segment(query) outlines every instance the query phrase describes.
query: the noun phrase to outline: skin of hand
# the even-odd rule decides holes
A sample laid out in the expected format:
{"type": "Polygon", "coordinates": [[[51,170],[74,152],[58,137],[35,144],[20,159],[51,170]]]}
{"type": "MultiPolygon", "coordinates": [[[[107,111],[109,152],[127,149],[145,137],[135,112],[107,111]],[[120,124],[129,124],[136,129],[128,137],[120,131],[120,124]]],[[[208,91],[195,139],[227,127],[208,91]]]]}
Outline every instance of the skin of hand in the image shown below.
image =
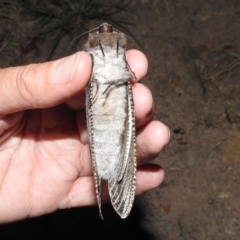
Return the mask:
{"type": "MultiPolygon", "coordinates": [[[[85,87],[90,78],[92,64],[90,56],[85,52],[79,52],[68,57],[55,61],[18,67],[12,67],[0,70],[0,214],[0,223],[5,223],[49,213],[59,209],[92,205],[96,204],[96,198],[87,136],[85,110],[85,87]]],[[[169,139],[169,129],[159,121],[152,121],[153,111],[153,102],[151,92],[142,83],[133,83],[133,90],[137,131],[137,148],[138,164],[136,194],[139,195],[156,187],[164,180],[164,172],[160,166],[146,163],[156,157],[169,139]]],[[[147,59],[142,53],[136,50],[129,50],[127,54],[127,60],[139,81],[147,72],[147,59]]],[[[103,202],[109,200],[107,191],[103,191],[103,202]]]]}

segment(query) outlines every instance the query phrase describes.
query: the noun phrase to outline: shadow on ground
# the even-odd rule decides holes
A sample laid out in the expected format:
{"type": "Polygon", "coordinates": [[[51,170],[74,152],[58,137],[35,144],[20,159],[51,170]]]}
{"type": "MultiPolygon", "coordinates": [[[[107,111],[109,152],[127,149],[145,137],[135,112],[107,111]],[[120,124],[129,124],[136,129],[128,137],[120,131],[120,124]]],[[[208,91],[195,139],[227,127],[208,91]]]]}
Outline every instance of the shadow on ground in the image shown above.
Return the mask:
{"type": "Polygon", "coordinates": [[[104,220],[101,220],[98,215],[98,207],[78,208],[58,211],[54,213],[32,219],[25,220],[9,224],[0,225],[1,239],[16,239],[20,237],[23,239],[34,239],[38,240],[43,239],[107,239],[126,240],[130,239],[149,240],[154,239],[153,236],[140,226],[141,212],[136,203],[129,217],[123,220],[115,213],[110,204],[103,205],[104,220]]]}

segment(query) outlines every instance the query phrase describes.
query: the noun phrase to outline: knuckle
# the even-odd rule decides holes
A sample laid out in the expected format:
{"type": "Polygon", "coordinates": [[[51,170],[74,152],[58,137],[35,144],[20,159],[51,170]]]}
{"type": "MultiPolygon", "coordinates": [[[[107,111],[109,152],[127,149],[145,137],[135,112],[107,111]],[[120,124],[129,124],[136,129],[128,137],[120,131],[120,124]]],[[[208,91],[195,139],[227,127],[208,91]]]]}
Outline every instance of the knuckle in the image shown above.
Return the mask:
{"type": "Polygon", "coordinates": [[[34,84],[33,78],[32,71],[31,71],[33,67],[32,65],[27,65],[29,66],[25,66],[19,67],[16,77],[16,81],[15,81],[17,93],[21,100],[25,102],[30,108],[34,108],[34,99],[36,96],[36,95],[33,90],[34,84]]]}

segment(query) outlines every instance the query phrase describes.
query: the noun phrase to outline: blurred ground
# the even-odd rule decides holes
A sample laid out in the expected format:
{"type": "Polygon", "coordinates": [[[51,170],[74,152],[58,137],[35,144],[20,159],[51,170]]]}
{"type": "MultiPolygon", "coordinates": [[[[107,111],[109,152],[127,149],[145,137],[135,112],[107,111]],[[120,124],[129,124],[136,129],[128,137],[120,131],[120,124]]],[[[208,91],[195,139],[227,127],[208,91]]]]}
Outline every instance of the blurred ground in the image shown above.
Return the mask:
{"type": "MultiPolygon", "coordinates": [[[[156,113],[155,117],[168,125],[171,130],[171,141],[160,156],[154,161],[163,166],[166,172],[165,182],[158,188],[136,199],[136,204],[129,219],[123,221],[118,218],[109,206],[105,206],[105,222],[98,219],[97,208],[78,209],[62,211],[42,217],[0,227],[4,239],[14,235],[26,236],[24,238],[45,239],[49,237],[73,239],[94,239],[98,238],[107,239],[151,239],[178,240],[197,239],[204,240],[239,239],[240,233],[239,223],[240,213],[240,86],[240,6],[239,0],[197,1],[185,0],[141,1],[131,1],[138,16],[134,20],[137,26],[126,26],[142,45],[149,60],[149,69],[148,74],[143,81],[152,91],[155,102],[156,113]]],[[[25,57],[23,63],[41,61],[41,53],[47,50],[47,44],[40,47],[36,45],[37,57],[25,57]]],[[[7,65],[13,57],[13,52],[3,59],[1,66],[7,65]]],[[[65,48],[61,48],[56,54],[55,58],[62,56],[65,48]]]]}

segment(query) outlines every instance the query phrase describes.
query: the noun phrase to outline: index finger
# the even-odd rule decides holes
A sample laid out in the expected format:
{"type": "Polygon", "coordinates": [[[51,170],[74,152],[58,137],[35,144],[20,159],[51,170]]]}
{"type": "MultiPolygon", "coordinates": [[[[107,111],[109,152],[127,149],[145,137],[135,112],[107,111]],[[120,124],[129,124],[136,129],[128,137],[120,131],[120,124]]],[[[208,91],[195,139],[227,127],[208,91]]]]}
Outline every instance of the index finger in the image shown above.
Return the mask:
{"type": "Polygon", "coordinates": [[[128,64],[129,64],[132,71],[134,72],[137,79],[137,81],[139,81],[146,75],[148,67],[148,62],[146,57],[143,53],[138,50],[132,49],[134,50],[129,50],[126,52],[126,56],[128,64]]]}

